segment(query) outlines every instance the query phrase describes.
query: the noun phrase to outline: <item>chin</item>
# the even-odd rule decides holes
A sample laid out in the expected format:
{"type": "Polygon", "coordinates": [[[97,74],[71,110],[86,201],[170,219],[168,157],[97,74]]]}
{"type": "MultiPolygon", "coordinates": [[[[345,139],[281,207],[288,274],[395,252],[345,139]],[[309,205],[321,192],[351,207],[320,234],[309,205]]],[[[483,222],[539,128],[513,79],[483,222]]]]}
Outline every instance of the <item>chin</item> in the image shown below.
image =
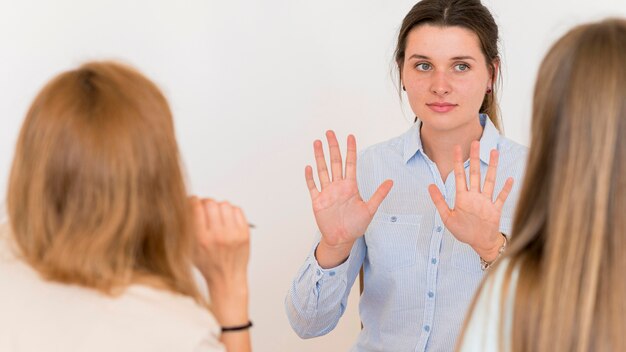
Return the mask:
{"type": "Polygon", "coordinates": [[[458,114],[450,113],[443,113],[439,114],[432,114],[424,115],[424,119],[420,119],[425,127],[426,126],[431,129],[441,131],[449,131],[456,130],[462,128],[471,128],[471,122],[465,118],[458,117],[458,114]]]}

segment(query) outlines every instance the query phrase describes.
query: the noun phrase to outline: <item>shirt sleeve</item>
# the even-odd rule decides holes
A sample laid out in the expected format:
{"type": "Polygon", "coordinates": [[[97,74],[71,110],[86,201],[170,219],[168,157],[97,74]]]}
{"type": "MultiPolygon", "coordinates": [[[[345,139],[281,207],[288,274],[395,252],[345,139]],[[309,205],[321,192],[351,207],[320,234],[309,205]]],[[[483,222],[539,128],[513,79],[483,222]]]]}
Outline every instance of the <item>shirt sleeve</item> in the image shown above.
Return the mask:
{"type": "Polygon", "coordinates": [[[290,323],[294,331],[302,338],[310,338],[324,335],[333,330],[345,311],[350,290],[358,274],[364,259],[366,249],[363,237],[360,237],[354,244],[347,260],[336,267],[328,269],[321,268],[315,257],[314,253],[319,241],[315,245],[294,279],[285,300],[285,308],[290,323]]]}

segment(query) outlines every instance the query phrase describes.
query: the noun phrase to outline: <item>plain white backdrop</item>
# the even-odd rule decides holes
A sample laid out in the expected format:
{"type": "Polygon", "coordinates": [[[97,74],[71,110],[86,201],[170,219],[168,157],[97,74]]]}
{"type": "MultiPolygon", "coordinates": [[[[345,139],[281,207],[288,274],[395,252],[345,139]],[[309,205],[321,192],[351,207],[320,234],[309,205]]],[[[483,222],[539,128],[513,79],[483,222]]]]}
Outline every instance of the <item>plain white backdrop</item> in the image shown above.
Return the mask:
{"type": "MultiPolygon", "coordinates": [[[[255,351],[348,351],[359,330],[357,288],[350,297],[348,310],[335,330],[325,337],[302,341],[291,331],[282,305],[291,280],[313,244],[316,229],[303,176],[305,165],[313,162],[312,142],[328,129],[334,129],[344,145],[347,134],[355,133],[359,147],[389,139],[408,129],[414,119],[408,107],[400,101],[391,69],[395,37],[403,17],[416,1],[346,0],[291,1],[281,0],[247,1],[89,0],[0,0],[0,199],[4,202],[8,177],[18,132],[27,108],[42,85],[58,73],[92,59],[114,59],[131,64],[153,79],[162,89],[171,103],[191,193],[229,200],[243,207],[250,221],[257,226],[252,235],[252,253],[250,265],[251,317],[254,321],[253,344],[255,351]]],[[[503,81],[500,100],[506,135],[518,142],[528,145],[531,98],[537,67],[550,44],[574,24],[610,16],[626,16],[626,0],[525,0],[485,0],[500,27],[503,81]]]]}

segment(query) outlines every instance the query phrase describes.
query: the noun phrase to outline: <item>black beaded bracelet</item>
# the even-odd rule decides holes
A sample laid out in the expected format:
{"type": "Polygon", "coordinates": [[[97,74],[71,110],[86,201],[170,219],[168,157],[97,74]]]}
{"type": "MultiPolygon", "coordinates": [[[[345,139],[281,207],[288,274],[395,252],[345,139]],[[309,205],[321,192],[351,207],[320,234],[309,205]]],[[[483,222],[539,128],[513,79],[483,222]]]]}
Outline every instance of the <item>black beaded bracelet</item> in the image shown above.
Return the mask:
{"type": "Polygon", "coordinates": [[[250,328],[254,325],[253,324],[250,320],[247,324],[239,326],[223,327],[221,327],[221,331],[222,333],[229,332],[235,332],[249,329],[250,328]]]}

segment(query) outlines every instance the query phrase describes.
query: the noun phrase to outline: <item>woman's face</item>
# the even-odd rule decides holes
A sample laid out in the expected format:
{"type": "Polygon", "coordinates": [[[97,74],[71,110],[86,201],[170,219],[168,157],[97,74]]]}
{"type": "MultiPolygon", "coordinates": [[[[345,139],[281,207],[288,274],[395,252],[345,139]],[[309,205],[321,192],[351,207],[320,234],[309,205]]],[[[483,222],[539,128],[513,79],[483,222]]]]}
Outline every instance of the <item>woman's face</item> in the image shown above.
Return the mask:
{"type": "Polygon", "coordinates": [[[473,31],[457,26],[444,27],[425,24],[416,27],[409,32],[406,43],[405,58],[402,69],[402,82],[406,90],[411,108],[426,128],[442,131],[450,131],[475,127],[480,107],[488,88],[492,86],[491,74],[480,46],[479,38],[473,31]]]}

